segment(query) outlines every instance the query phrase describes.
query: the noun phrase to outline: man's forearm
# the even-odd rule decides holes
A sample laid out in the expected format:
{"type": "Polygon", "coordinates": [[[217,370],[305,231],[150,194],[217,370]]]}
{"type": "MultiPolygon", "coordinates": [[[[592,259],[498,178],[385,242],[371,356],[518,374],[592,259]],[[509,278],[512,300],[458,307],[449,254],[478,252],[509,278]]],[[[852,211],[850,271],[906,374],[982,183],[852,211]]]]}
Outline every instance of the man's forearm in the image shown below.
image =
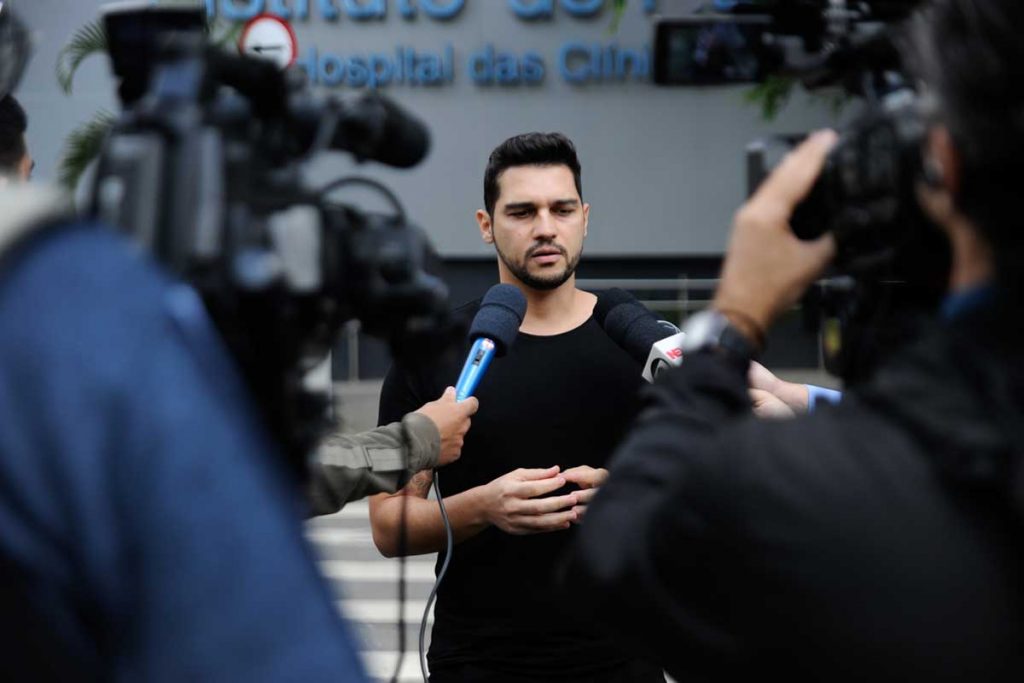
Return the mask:
{"type": "MultiPolygon", "coordinates": [[[[402,517],[402,506],[406,504],[405,517],[406,540],[405,555],[415,555],[441,551],[445,548],[446,536],[443,522],[437,501],[425,497],[431,481],[422,473],[413,479],[402,493],[391,495],[384,494],[370,498],[370,516],[374,541],[381,553],[389,557],[397,557],[401,551],[399,535],[402,517]]],[[[483,486],[444,498],[445,507],[451,524],[455,543],[461,542],[479,533],[488,527],[483,499],[483,486]]]]}
{"type": "Polygon", "coordinates": [[[308,498],[312,516],[335,513],[348,502],[378,493],[396,491],[408,473],[433,467],[437,464],[440,447],[440,438],[437,428],[427,417],[411,412],[403,420],[358,434],[332,434],[322,443],[310,471],[308,498]]]}

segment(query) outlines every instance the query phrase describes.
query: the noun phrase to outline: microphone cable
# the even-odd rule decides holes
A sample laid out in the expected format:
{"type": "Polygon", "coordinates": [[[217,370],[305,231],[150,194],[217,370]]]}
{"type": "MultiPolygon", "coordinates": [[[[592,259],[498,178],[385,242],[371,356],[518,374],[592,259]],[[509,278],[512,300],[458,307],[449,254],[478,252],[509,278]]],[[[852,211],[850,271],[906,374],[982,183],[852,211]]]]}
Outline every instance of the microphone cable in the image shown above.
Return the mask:
{"type": "Polygon", "coordinates": [[[443,496],[440,489],[438,472],[436,468],[433,472],[433,484],[446,533],[446,546],[445,557],[438,575],[427,600],[420,626],[419,635],[419,653],[421,673],[424,683],[428,683],[428,678],[425,643],[426,624],[440,585],[447,571],[452,554],[453,546],[453,533],[443,500],[443,496]]]}
{"type": "MultiPolygon", "coordinates": [[[[397,657],[394,672],[389,683],[398,683],[406,649],[406,638],[405,609],[407,597],[406,576],[405,578],[407,546],[407,496],[403,495],[400,516],[398,553],[399,557],[398,588],[398,613],[397,628],[398,632],[397,657]]],[[[409,483],[404,481],[403,487],[409,483]]]]}

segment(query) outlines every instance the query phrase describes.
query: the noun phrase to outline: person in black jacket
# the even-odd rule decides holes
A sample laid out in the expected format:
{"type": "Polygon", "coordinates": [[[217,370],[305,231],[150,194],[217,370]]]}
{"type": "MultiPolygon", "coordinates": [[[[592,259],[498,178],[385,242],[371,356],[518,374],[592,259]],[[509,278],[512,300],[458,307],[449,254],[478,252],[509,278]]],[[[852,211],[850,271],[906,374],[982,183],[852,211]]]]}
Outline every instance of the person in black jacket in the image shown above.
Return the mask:
{"type": "Polygon", "coordinates": [[[714,305],[691,325],[687,361],[652,387],[645,410],[611,462],[609,479],[595,498],[574,548],[569,583],[607,627],[645,647],[679,681],[748,680],[781,673],[788,680],[1024,681],[1024,460],[1024,347],[1022,254],[1024,250],[1017,186],[1024,175],[1024,45],[1017,34],[1024,21],[1024,4],[1016,0],[937,0],[919,22],[922,78],[939,100],[940,117],[929,133],[925,153],[932,181],[918,192],[923,207],[949,237],[954,257],[942,320],[882,366],[871,380],[845,394],[841,403],[795,419],[766,421],[751,417],[746,378],[749,355],[774,319],[821,273],[835,251],[832,236],[801,243],[787,225],[793,208],[813,184],[836,135],[819,132],[793,153],[737,215],[714,305]]]}

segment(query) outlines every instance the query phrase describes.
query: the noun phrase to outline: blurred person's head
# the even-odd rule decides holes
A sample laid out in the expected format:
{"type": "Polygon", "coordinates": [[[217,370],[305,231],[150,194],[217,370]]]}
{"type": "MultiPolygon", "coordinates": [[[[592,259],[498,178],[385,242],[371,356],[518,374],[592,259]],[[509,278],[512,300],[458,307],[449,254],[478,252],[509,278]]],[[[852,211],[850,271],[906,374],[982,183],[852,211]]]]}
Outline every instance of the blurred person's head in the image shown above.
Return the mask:
{"type": "Polygon", "coordinates": [[[10,180],[25,181],[30,178],[34,164],[28,150],[25,138],[25,133],[27,129],[27,119],[24,111],[13,95],[8,95],[0,99],[0,184],[10,180]]]}
{"type": "MultiPolygon", "coordinates": [[[[931,167],[932,190],[924,193],[926,211],[949,233],[957,259],[975,262],[975,280],[994,277],[1024,285],[1024,275],[1014,274],[1024,262],[1024,231],[1019,227],[1023,206],[1020,187],[1024,179],[1024,43],[1019,36],[1024,23],[1024,3],[1020,0],[936,0],[929,5],[918,24],[916,41],[919,75],[937,100],[938,125],[933,128],[929,141],[926,163],[931,167]],[[990,270],[985,276],[984,261],[990,270]]],[[[954,264],[954,286],[973,283],[956,283],[957,263],[954,264]]]]}
{"type": "Polygon", "coordinates": [[[484,174],[484,209],[477,211],[476,216],[484,242],[494,244],[498,257],[499,273],[503,282],[517,282],[529,288],[542,291],[553,290],[571,280],[579,262],[587,229],[589,206],[582,201],[580,164],[573,143],[561,133],[527,133],[507,139],[491,152],[484,174]]]}

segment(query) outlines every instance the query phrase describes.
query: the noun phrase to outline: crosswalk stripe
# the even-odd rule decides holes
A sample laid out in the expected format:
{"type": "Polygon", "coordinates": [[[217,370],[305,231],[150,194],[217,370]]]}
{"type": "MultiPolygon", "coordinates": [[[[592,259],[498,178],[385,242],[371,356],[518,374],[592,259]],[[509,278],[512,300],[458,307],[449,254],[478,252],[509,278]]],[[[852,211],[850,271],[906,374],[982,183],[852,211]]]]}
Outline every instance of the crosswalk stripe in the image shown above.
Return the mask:
{"type": "Polygon", "coordinates": [[[372,544],[372,532],[367,528],[362,529],[332,528],[322,527],[324,528],[311,528],[306,531],[307,538],[318,545],[327,546],[351,546],[366,547],[372,544]]]}
{"type": "MultiPolygon", "coordinates": [[[[397,582],[399,573],[399,564],[397,560],[366,561],[326,560],[318,563],[322,574],[329,579],[351,581],[370,581],[397,582]]],[[[433,560],[408,560],[405,567],[405,581],[430,582],[435,581],[433,560]]]]}
{"type": "MultiPolygon", "coordinates": [[[[370,623],[392,623],[397,620],[398,612],[397,601],[393,599],[347,599],[335,601],[337,606],[348,620],[370,623]]],[[[422,600],[407,600],[404,605],[403,613],[406,621],[418,623],[421,619],[426,605],[426,599],[422,600]]],[[[432,622],[432,617],[427,622],[432,622]]]]}
{"type": "MultiPolygon", "coordinates": [[[[361,652],[362,659],[368,675],[377,679],[389,680],[394,671],[398,654],[394,651],[361,652]]],[[[398,679],[403,683],[422,680],[418,656],[418,651],[407,651],[403,660],[398,679]]]]}

